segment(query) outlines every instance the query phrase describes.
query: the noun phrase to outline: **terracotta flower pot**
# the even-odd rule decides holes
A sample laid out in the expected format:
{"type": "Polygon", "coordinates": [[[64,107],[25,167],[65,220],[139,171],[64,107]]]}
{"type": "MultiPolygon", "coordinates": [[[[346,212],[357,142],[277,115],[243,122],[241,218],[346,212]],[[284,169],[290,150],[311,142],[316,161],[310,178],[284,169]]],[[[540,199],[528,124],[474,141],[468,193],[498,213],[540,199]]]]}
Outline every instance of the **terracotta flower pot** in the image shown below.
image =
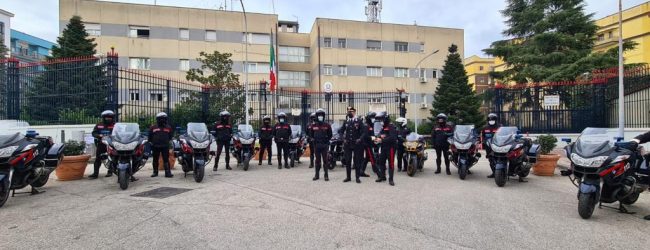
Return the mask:
{"type": "Polygon", "coordinates": [[[308,147],[307,146],[302,156],[303,157],[309,157],[310,155],[310,148],[308,147]]]}
{"type": "Polygon", "coordinates": [[[533,174],[540,176],[553,176],[555,171],[556,166],[557,168],[557,163],[560,158],[560,155],[554,154],[550,155],[539,155],[537,162],[533,167],[533,174]]]}
{"type": "Polygon", "coordinates": [[[83,178],[88,162],[92,155],[84,154],[85,155],[71,156],[64,156],[59,166],[56,168],[55,173],[59,181],[63,181],[78,180],[83,178]]]}
{"type": "MultiPolygon", "coordinates": [[[[175,158],[173,154],[173,150],[170,149],[169,152],[169,159],[170,169],[174,169],[175,167],[176,158],[175,158]]],[[[158,161],[158,169],[160,170],[164,170],[164,163],[162,157],[163,156],[161,156],[158,161]]]]}

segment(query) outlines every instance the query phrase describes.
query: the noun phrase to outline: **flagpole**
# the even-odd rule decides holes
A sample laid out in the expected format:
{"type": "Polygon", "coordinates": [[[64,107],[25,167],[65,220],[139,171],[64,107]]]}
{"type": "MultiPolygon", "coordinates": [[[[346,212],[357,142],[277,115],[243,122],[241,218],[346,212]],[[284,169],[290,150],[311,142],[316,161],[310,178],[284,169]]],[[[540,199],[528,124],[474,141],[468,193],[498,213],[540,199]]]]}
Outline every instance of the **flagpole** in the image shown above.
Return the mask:
{"type": "Polygon", "coordinates": [[[247,21],[245,9],[243,4],[243,0],[240,0],[240,1],[242,8],[244,20],[245,40],[245,56],[244,65],[245,77],[244,81],[245,97],[245,125],[249,125],[249,112],[248,79],[248,51],[249,35],[247,31],[247,21]]]}

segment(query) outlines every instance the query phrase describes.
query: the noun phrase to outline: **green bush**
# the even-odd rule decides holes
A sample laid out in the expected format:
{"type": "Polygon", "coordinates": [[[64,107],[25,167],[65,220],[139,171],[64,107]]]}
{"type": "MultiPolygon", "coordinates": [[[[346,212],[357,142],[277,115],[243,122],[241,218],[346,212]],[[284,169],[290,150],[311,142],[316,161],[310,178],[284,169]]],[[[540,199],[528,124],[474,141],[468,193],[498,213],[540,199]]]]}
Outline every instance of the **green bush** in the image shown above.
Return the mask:
{"type": "Polygon", "coordinates": [[[536,143],[540,144],[540,150],[541,154],[547,155],[548,154],[556,147],[557,139],[555,136],[549,134],[547,135],[541,135],[537,138],[536,143]]]}
{"type": "Polygon", "coordinates": [[[64,143],[65,147],[63,151],[63,155],[66,156],[76,156],[84,154],[86,145],[82,140],[82,142],[70,140],[70,141],[64,143]]]}

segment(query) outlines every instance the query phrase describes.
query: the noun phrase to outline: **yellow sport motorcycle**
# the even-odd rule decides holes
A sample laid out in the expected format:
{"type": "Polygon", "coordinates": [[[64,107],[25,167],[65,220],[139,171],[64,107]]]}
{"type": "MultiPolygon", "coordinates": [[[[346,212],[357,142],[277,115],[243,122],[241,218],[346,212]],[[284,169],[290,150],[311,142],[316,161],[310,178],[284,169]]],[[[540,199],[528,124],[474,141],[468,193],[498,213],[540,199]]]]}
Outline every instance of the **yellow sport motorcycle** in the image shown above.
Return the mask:
{"type": "Polygon", "coordinates": [[[424,151],[426,147],[426,143],[424,137],[415,133],[411,133],[406,136],[404,144],[405,151],[404,157],[407,163],[406,171],[409,176],[414,176],[417,171],[422,171],[423,166],[429,155],[424,151]]]}

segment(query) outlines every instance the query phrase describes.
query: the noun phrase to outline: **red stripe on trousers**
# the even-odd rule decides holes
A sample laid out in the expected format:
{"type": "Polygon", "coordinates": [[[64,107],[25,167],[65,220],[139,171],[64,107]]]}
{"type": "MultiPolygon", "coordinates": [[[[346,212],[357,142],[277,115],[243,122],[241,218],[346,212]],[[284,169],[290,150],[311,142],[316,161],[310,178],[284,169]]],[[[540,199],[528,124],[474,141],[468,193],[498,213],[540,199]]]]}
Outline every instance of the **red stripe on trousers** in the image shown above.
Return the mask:
{"type": "Polygon", "coordinates": [[[375,165],[375,161],[372,150],[370,149],[372,148],[366,148],[366,149],[368,153],[368,155],[370,159],[371,164],[374,165],[375,165]]]}
{"type": "Polygon", "coordinates": [[[389,165],[390,169],[394,169],[394,158],[395,150],[396,149],[392,148],[391,147],[390,152],[389,165]]]}

